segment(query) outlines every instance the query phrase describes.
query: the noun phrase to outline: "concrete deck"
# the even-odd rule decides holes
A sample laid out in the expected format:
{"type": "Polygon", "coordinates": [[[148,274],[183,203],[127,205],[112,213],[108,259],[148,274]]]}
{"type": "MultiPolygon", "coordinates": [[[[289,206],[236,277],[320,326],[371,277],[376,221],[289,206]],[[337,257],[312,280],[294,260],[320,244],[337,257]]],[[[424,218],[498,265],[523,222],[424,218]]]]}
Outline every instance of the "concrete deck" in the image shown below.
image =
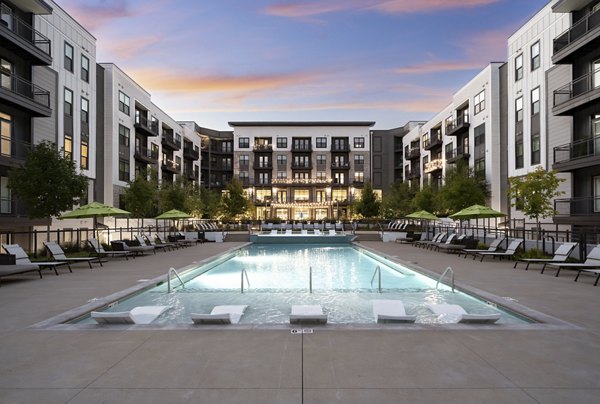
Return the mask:
{"type": "Polygon", "coordinates": [[[117,330],[112,329],[63,331],[34,329],[32,325],[87,303],[92,298],[103,297],[165,273],[170,266],[179,268],[234,247],[238,243],[211,243],[127,261],[117,259],[91,270],[84,264],[74,265],[74,274],[62,269],[60,277],[48,273],[41,280],[36,273],[3,279],[0,293],[0,403],[297,403],[405,403],[566,403],[597,403],[600,392],[600,287],[592,287],[593,278],[585,275],[575,284],[573,271],[566,271],[557,279],[551,271],[540,276],[540,269],[512,269],[512,263],[487,260],[483,263],[394,243],[362,242],[365,246],[440,273],[449,265],[453,266],[458,281],[502,297],[509,297],[524,305],[573,324],[559,329],[519,330],[498,328],[392,327],[388,329],[363,330],[316,327],[313,334],[292,335],[288,329],[233,329],[117,330]]]}

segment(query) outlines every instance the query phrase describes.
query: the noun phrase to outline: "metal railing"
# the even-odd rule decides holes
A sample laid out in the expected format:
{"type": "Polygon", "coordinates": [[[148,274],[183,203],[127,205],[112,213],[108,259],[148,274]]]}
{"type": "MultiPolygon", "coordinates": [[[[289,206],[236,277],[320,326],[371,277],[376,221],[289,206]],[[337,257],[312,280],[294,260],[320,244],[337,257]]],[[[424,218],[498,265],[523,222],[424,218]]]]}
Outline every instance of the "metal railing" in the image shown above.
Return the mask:
{"type": "Polygon", "coordinates": [[[449,160],[457,158],[468,157],[469,155],[469,149],[470,148],[461,146],[454,149],[446,151],[445,156],[446,160],[449,160]]]}
{"type": "Polygon", "coordinates": [[[13,32],[18,36],[35,46],[43,52],[50,56],[51,56],[51,43],[50,39],[46,37],[38,31],[34,29],[31,25],[12,14],[11,10],[6,5],[2,4],[0,6],[0,24],[13,32]]]}
{"type": "Polygon", "coordinates": [[[272,144],[254,144],[253,149],[253,151],[258,152],[271,152],[273,151],[273,147],[272,144]]]}
{"type": "Polygon", "coordinates": [[[561,34],[553,40],[553,46],[554,54],[562,50],[592,30],[600,26],[600,12],[596,11],[587,15],[577,22],[573,24],[570,28],[561,34]]]}
{"type": "Polygon", "coordinates": [[[135,120],[135,125],[136,125],[150,132],[156,136],[158,135],[158,122],[155,120],[150,120],[146,117],[141,115],[136,115],[135,120]]]}
{"type": "Polygon", "coordinates": [[[553,93],[553,106],[556,107],[561,105],[575,98],[585,94],[595,89],[600,88],[600,68],[599,68],[574,80],[571,82],[557,89],[553,93]]]}
{"type": "Polygon", "coordinates": [[[152,150],[142,146],[139,146],[135,148],[134,153],[134,159],[137,155],[137,157],[142,157],[153,160],[158,160],[158,150],[152,150]]]}
{"type": "Polygon", "coordinates": [[[448,135],[458,129],[469,125],[469,115],[467,114],[461,114],[455,119],[446,125],[446,134],[448,135]]]}
{"type": "Polygon", "coordinates": [[[184,158],[190,157],[195,160],[199,159],[199,150],[194,149],[193,147],[185,146],[184,147],[183,152],[184,158]]]}
{"type": "Polygon", "coordinates": [[[600,197],[582,197],[574,198],[556,199],[554,202],[554,208],[558,217],[563,216],[588,216],[592,215],[596,216],[600,216],[600,197]]]}
{"type": "Polygon", "coordinates": [[[418,147],[411,147],[405,155],[406,160],[407,159],[411,159],[415,158],[420,157],[421,154],[420,147],[416,146],[418,147]]]}
{"type": "Polygon", "coordinates": [[[40,87],[25,79],[13,74],[9,74],[3,71],[0,74],[0,86],[4,89],[29,99],[36,103],[46,107],[50,107],[50,92],[40,87]]]}
{"type": "Polygon", "coordinates": [[[172,134],[163,131],[162,138],[162,143],[173,147],[179,149],[181,148],[181,139],[176,139],[172,134]]]}
{"type": "Polygon", "coordinates": [[[600,135],[586,139],[584,139],[558,146],[554,148],[554,163],[560,163],[596,155],[600,155],[600,135]]]}

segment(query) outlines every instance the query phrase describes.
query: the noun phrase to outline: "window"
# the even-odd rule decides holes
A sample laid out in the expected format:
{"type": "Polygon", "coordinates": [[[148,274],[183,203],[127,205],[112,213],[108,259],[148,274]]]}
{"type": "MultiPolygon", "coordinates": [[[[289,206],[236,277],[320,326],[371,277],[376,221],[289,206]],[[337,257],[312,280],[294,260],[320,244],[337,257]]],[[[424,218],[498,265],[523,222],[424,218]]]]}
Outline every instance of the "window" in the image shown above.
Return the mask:
{"type": "Polygon", "coordinates": [[[515,118],[516,122],[521,122],[523,119],[523,99],[524,98],[520,97],[515,100],[515,118]]]}
{"type": "Polygon", "coordinates": [[[239,158],[239,163],[240,167],[246,167],[246,169],[249,165],[249,156],[247,155],[240,155],[239,158]]]}
{"type": "Polygon", "coordinates": [[[119,162],[119,180],[122,181],[126,182],[130,180],[130,166],[129,161],[124,159],[120,159],[119,162]]]}
{"type": "Polygon", "coordinates": [[[485,145],[485,124],[481,124],[474,129],[474,142],[475,146],[485,145]]]}
{"type": "Polygon", "coordinates": [[[277,136],[276,141],[277,148],[287,148],[287,138],[282,137],[278,137],[277,136]]]}
{"type": "Polygon", "coordinates": [[[119,110],[127,115],[131,114],[130,113],[130,101],[129,97],[125,94],[123,92],[119,91],[119,110]]]}
{"type": "Polygon", "coordinates": [[[322,165],[326,165],[326,155],[317,155],[316,158],[316,164],[320,166],[322,165]]]}
{"type": "Polygon", "coordinates": [[[283,167],[287,166],[287,156],[285,155],[277,155],[277,165],[281,167],[283,167]]]}
{"type": "Polygon", "coordinates": [[[594,204],[593,202],[594,208],[594,212],[600,212],[600,176],[594,176],[593,178],[594,190],[594,204]]]}
{"type": "Polygon", "coordinates": [[[12,72],[13,74],[13,64],[7,60],[2,58],[0,61],[0,83],[1,87],[10,90],[12,89],[13,85],[12,72]]]}
{"type": "Polygon", "coordinates": [[[515,169],[519,169],[523,168],[524,164],[524,148],[522,138],[521,140],[517,140],[515,146],[515,169]]]}
{"type": "Polygon", "coordinates": [[[540,88],[538,87],[531,91],[531,111],[532,115],[537,115],[540,111],[540,88]]]}
{"type": "Polygon", "coordinates": [[[355,155],[354,158],[354,164],[359,166],[364,165],[364,155],[355,155]]]}
{"type": "Polygon", "coordinates": [[[66,88],[64,90],[64,115],[68,116],[72,116],[73,114],[73,93],[70,89],[66,88]]]}
{"type": "Polygon", "coordinates": [[[88,82],[89,82],[89,59],[85,56],[81,55],[81,77],[83,81],[88,82]]]}
{"type": "Polygon", "coordinates": [[[258,167],[261,168],[271,168],[272,165],[271,164],[270,156],[258,156],[258,167]]]}
{"type": "Polygon", "coordinates": [[[316,140],[316,148],[326,148],[327,146],[327,141],[326,137],[317,137],[316,140]]]}
{"type": "Polygon", "coordinates": [[[119,135],[119,143],[120,145],[125,147],[129,147],[130,143],[130,132],[129,128],[119,124],[119,129],[118,127],[119,135]]]}
{"type": "Polygon", "coordinates": [[[531,165],[538,164],[540,163],[540,135],[541,134],[537,133],[531,136],[531,165]]]}
{"type": "Polygon", "coordinates": [[[474,97],[474,113],[475,115],[479,113],[485,109],[485,90],[483,90],[474,97]]]}
{"type": "Polygon", "coordinates": [[[277,191],[277,202],[282,203],[288,202],[287,201],[287,191],[283,190],[285,191],[277,191]]]}
{"type": "Polygon", "coordinates": [[[250,146],[249,138],[247,137],[240,137],[239,140],[239,148],[249,148],[250,146]]]}
{"type": "Polygon", "coordinates": [[[364,148],[365,146],[365,139],[362,137],[355,137],[354,140],[354,148],[364,148]]]}
{"type": "Polygon", "coordinates": [[[294,190],[294,200],[297,201],[308,201],[309,199],[310,191],[305,189],[302,189],[298,190],[294,190]]]}
{"type": "Polygon", "coordinates": [[[317,171],[317,175],[316,176],[317,180],[320,180],[325,181],[327,179],[327,175],[325,171],[317,171]]]}
{"type": "Polygon", "coordinates": [[[12,116],[0,112],[0,134],[1,138],[0,143],[0,152],[2,156],[12,157],[12,116]]]}
{"type": "Polygon", "coordinates": [[[335,201],[346,201],[348,198],[348,193],[347,189],[336,189],[332,190],[332,200],[335,201]]]}
{"type": "Polygon", "coordinates": [[[364,182],[364,172],[362,171],[356,171],[354,174],[354,182],[360,182],[360,183],[364,182]]]}
{"type": "Polygon", "coordinates": [[[83,141],[81,142],[80,159],[80,163],[81,169],[87,170],[89,167],[88,159],[89,151],[87,142],[83,141]]]}
{"type": "Polygon", "coordinates": [[[71,160],[72,158],[72,137],[69,135],[65,135],[64,138],[64,155],[65,159],[67,159],[71,160]]]}
{"type": "Polygon", "coordinates": [[[340,184],[344,185],[345,183],[345,173],[343,172],[337,172],[333,174],[333,182],[336,184],[340,184]]]}
{"type": "Polygon", "coordinates": [[[515,81],[520,81],[523,77],[523,55],[521,54],[515,58],[515,81]]]}
{"type": "Polygon", "coordinates": [[[86,98],[82,97],[81,100],[81,122],[87,124],[89,123],[89,102],[86,98]]]}
{"type": "Polygon", "coordinates": [[[540,67],[540,42],[538,41],[532,45],[530,49],[531,51],[531,71],[535,70],[540,67]]]}
{"type": "Polygon", "coordinates": [[[326,202],[326,191],[324,190],[316,190],[316,202],[326,202]]]}
{"type": "Polygon", "coordinates": [[[477,176],[485,177],[485,157],[475,160],[474,165],[474,171],[477,176]]]}
{"type": "Polygon", "coordinates": [[[294,156],[294,167],[299,168],[310,168],[310,160],[309,156],[294,156]]]}
{"type": "Polygon", "coordinates": [[[282,179],[286,179],[287,177],[287,171],[277,171],[277,178],[282,179]]]}
{"type": "Polygon", "coordinates": [[[73,72],[74,64],[73,62],[74,58],[74,48],[69,43],[65,42],[64,47],[64,65],[65,69],[71,72],[73,72]]]}
{"type": "Polygon", "coordinates": [[[2,176],[0,179],[0,213],[4,214],[8,214],[12,213],[12,200],[11,191],[8,187],[8,177],[2,176]]]}

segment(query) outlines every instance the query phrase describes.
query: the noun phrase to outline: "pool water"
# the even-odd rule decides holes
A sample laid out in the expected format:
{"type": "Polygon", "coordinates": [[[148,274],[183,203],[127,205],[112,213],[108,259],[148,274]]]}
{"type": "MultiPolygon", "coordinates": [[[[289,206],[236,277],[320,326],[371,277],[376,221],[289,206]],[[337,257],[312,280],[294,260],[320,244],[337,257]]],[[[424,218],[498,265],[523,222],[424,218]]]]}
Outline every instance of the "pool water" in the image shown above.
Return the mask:
{"type": "MultiPolygon", "coordinates": [[[[213,262],[182,274],[184,286],[177,280],[172,280],[173,292],[167,293],[166,283],[134,296],[111,307],[108,311],[127,311],[137,306],[152,305],[163,305],[171,307],[154,322],[160,324],[191,324],[191,313],[209,313],[215,305],[227,305],[244,304],[249,306],[239,324],[283,324],[288,322],[291,306],[299,304],[320,304],[329,316],[329,322],[336,324],[363,324],[374,323],[371,301],[375,299],[398,299],[402,301],[408,314],[417,314],[417,323],[433,324],[451,322],[451,318],[439,318],[426,307],[424,303],[442,303],[459,304],[469,313],[479,314],[502,313],[499,323],[509,324],[526,323],[525,319],[494,307],[481,300],[461,292],[452,292],[449,287],[441,284],[436,290],[436,280],[395,264],[364,250],[351,246],[296,245],[259,245],[255,244],[227,255],[213,262]],[[248,275],[244,277],[244,293],[241,292],[242,282],[242,269],[248,275]],[[379,270],[381,275],[381,293],[378,292],[379,270]]],[[[81,321],[88,324],[94,321],[88,318],[81,321]]]]}

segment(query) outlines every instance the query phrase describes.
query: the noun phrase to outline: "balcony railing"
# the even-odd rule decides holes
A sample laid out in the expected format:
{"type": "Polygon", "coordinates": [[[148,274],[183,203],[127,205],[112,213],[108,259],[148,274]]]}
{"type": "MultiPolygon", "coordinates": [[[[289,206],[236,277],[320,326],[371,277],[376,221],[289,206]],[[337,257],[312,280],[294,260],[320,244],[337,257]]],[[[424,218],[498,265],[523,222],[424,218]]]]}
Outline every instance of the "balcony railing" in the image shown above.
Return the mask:
{"type": "Polygon", "coordinates": [[[198,179],[199,177],[198,173],[192,170],[185,170],[184,168],[183,174],[186,178],[193,181],[198,179]]]}
{"type": "Polygon", "coordinates": [[[150,120],[146,117],[141,115],[137,115],[135,119],[135,124],[136,128],[142,129],[145,134],[152,136],[158,136],[158,122],[154,120],[150,120]]]}
{"type": "Polygon", "coordinates": [[[272,170],[273,166],[272,162],[270,161],[266,162],[262,161],[254,161],[254,169],[271,170],[272,170]]]}
{"type": "Polygon", "coordinates": [[[453,149],[446,152],[445,157],[447,161],[447,162],[452,163],[459,159],[464,158],[469,158],[470,156],[468,147],[460,147],[453,149]]]}
{"type": "Polygon", "coordinates": [[[559,52],[592,30],[600,26],[600,12],[594,12],[596,13],[589,14],[574,24],[567,30],[554,39],[553,44],[553,49],[555,54],[559,52]]]}
{"type": "Polygon", "coordinates": [[[557,217],[582,216],[600,216],[600,197],[583,197],[564,199],[556,199],[554,202],[554,207],[557,217]]]}
{"type": "Polygon", "coordinates": [[[312,152],[312,146],[309,144],[292,144],[292,152],[312,152]]]}
{"type": "Polygon", "coordinates": [[[163,146],[167,146],[171,148],[172,149],[179,150],[181,147],[181,139],[176,139],[172,134],[163,131],[162,138],[162,142],[163,146]]]}
{"type": "Polygon", "coordinates": [[[424,168],[424,172],[426,173],[430,173],[439,170],[443,169],[443,160],[441,159],[437,159],[429,162],[425,164],[424,168]]]}
{"type": "Polygon", "coordinates": [[[157,162],[158,158],[158,150],[152,150],[145,147],[139,146],[135,148],[134,154],[134,158],[136,158],[141,159],[146,161],[157,162]]]}
{"type": "Polygon", "coordinates": [[[51,56],[51,41],[46,37],[36,30],[29,24],[12,14],[11,9],[3,4],[0,7],[0,24],[17,35],[18,36],[36,47],[49,56],[51,56]]]}
{"type": "Polygon", "coordinates": [[[271,152],[273,151],[273,147],[272,144],[254,144],[253,149],[253,151],[258,152],[271,152]]]}
{"type": "Polygon", "coordinates": [[[31,149],[31,143],[14,139],[8,136],[2,136],[0,143],[0,156],[6,158],[11,158],[21,160],[25,160],[31,149]]]}
{"type": "Polygon", "coordinates": [[[580,140],[567,144],[555,147],[554,150],[554,163],[563,163],[582,158],[593,156],[600,156],[600,136],[596,136],[596,137],[580,140]]]}
{"type": "Polygon", "coordinates": [[[350,152],[350,145],[347,143],[343,144],[339,144],[333,143],[331,147],[331,152],[350,152]]]}
{"type": "Polygon", "coordinates": [[[308,170],[312,169],[312,165],[310,162],[306,163],[297,163],[293,162],[291,165],[291,168],[297,170],[308,170]]]}
{"type": "Polygon", "coordinates": [[[50,106],[50,91],[45,90],[29,81],[22,78],[16,75],[2,72],[0,74],[0,86],[4,89],[21,96],[29,99],[42,106],[49,108],[50,106]]]}
{"type": "Polygon", "coordinates": [[[406,173],[406,178],[409,179],[413,179],[420,178],[421,176],[420,170],[411,170],[406,173]]]}
{"type": "Polygon", "coordinates": [[[423,145],[423,149],[427,150],[431,149],[437,146],[441,146],[443,143],[441,136],[437,135],[433,136],[428,139],[424,140],[423,145]]]}
{"type": "Polygon", "coordinates": [[[469,120],[469,114],[460,114],[457,118],[446,125],[446,135],[449,136],[457,135],[461,133],[465,130],[469,128],[470,125],[469,120]]]}
{"type": "Polygon", "coordinates": [[[575,98],[583,95],[597,88],[600,88],[600,69],[597,69],[592,72],[582,76],[564,86],[559,88],[553,92],[553,106],[557,107],[575,98]]]}
{"type": "Polygon", "coordinates": [[[409,149],[405,156],[406,159],[412,159],[419,158],[421,154],[420,147],[413,147],[409,149]]]}
{"type": "Polygon", "coordinates": [[[177,163],[169,159],[163,159],[162,161],[162,165],[163,169],[165,169],[169,171],[179,173],[180,171],[180,165],[177,163]]]}
{"type": "Polygon", "coordinates": [[[195,149],[192,147],[188,146],[184,146],[183,154],[184,158],[195,160],[198,160],[199,158],[199,150],[195,149]]]}
{"type": "Polygon", "coordinates": [[[331,167],[331,169],[342,170],[349,170],[350,168],[350,164],[347,162],[332,162],[331,167]]]}

